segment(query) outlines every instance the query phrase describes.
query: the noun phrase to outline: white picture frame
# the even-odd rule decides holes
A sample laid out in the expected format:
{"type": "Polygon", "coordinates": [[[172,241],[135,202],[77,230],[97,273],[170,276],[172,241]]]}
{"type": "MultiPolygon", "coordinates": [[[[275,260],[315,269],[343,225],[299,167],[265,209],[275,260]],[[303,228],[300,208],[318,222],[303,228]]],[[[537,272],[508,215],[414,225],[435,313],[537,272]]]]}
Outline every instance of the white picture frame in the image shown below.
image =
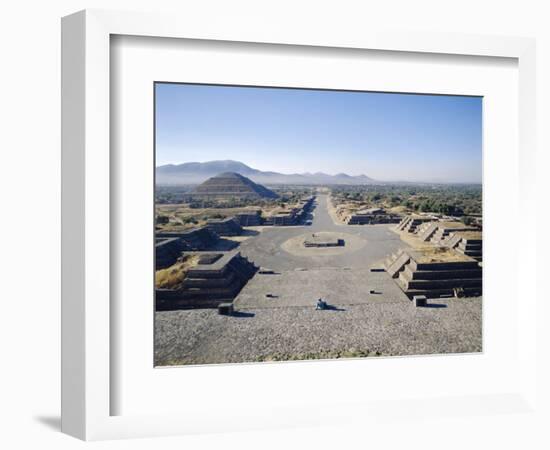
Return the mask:
{"type": "MultiPolygon", "coordinates": [[[[188,17],[176,17],[169,15],[87,10],[65,17],[62,23],[62,173],[62,431],[85,440],[155,436],[240,429],[240,430],[316,424],[327,412],[319,413],[318,405],[306,404],[302,408],[278,406],[272,415],[265,413],[249,414],[247,422],[239,426],[233,421],[223,421],[229,405],[220,405],[220,412],[210,414],[112,415],[111,395],[114,388],[109,370],[113,357],[110,336],[115,326],[111,321],[110,297],[112,289],[110,275],[111,241],[110,184],[117,175],[110,170],[110,39],[111,35],[196,39],[207,41],[278,44],[339,49],[364,49],[386,51],[513,58],[518,60],[519,86],[519,195],[523,200],[517,207],[527,224],[537,211],[531,203],[533,186],[531,180],[535,170],[535,44],[533,39],[437,33],[422,34],[379,30],[353,30],[313,34],[305,30],[282,30],[259,22],[236,28],[224,23],[203,23],[188,17]]],[[[461,411],[464,415],[498,412],[504,403],[519,414],[536,407],[536,352],[528,349],[536,349],[536,292],[534,287],[525,286],[522,310],[518,311],[518,335],[522,346],[517,391],[484,397],[480,394],[459,400],[451,398],[425,399],[425,403],[436,402],[442,413],[461,411]]],[[[364,403],[331,405],[330,418],[365,418],[380,414],[388,416],[391,405],[378,401],[371,404],[364,403]]],[[[536,261],[536,236],[526,232],[516,258],[536,261]]],[[[422,399],[408,404],[409,413],[413,415],[427,406],[422,399]]],[[[518,266],[518,280],[528,276],[533,267],[518,266]]]]}

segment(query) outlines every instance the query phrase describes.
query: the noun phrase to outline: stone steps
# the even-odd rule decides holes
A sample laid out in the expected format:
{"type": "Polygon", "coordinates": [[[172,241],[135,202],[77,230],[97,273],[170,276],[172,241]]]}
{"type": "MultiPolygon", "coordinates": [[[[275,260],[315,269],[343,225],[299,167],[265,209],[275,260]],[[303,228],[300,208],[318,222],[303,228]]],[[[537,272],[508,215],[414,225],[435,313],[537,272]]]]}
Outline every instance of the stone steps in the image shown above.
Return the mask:
{"type": "Polygon", "coordinates": [[[450,248],[455,248],[462,240],[462,236],[461,236],[458,234],[454,234],[447,240],[446,245],[450,248]]]}
{"type": "Polygon", "coordinates": [[[473,260],[453,262],[438,262],[420,263],[412,258],[410,263],[411,267],[414,271],[421,270],[437,271],[440,270],[463,270],[474,269],[478,268],[477,262],[473,260]]]}
{"type": "Polygon", "coordinates": [[[419,217],[405,216],[399,223],[396,228],[397,231],[404,231],[410,233],[414,233],[424,224],[433,220],[432,218],[426,217],[419,217]]]}
{"type": "MultiPolygon", "coordinates": [[[[429,289],[425,290],[419,289],[412,289],[406,290],[405,294],[411,299],[415,296],[423,295],[429,298],[439,298],[443,296],[450,297],[454,297],[454,289],[446,288],[442,289],[429,289]]],[[[463,293],[465,297],[474,297],[481,296],[483,291],[481,285],[480,287],[468,288],[463,288],[463,293]]]]}
{"type": "Polygon", "coordinates": [[[407,216],[403,218],[396,227],[397,230],[401,231],[405,229],[405,228],[412,219],[410,216],[407,216]]]}
{"type": "Polygon", "coordinates": [[[477,288],[482,286],[482,278],[473,278],[461,279],[457,278],[449,279],[428,279],[430,280],[422,279],[408,280],[402,272],[399,277],[399,281],[405,291],[412,289],[428,290],[435,289],[472,288],[477,288]]]}
{"type": "Polygon", "coordinates": [[[465,278],[481,278],[482,274],[482,269],[478,267],[474,269],[460,270],[420,270],[414,271],[408,264],[402,273],[408,280],[433,280],[442,279],[465,278]]]}
{"type": "Polygon", "coordinates": [[[427,242],[429,241],[437,230],[438,226],[437,222],[433,222],[435,223],[430,223],[425,229],[420,232],[419,237],[422,241],[427,242]]]}
{"type": "Polygon", "coordinates": [[[464,251],[460,249],[457,250],[467,256],[473,257],[476,256],[482,256],[482,251],[480,250],[466,250],[464,251]]]}
{"type": "Polygon", "coordinates": [[[410,256],[405,252],[401,251],[400,253],[396,254],[393,258],[391,257],[387,260],[387,264],[385,268],[387,272],[392,278],[396,278],[400,272],[404,269],[405,265],[410,262],[410,256]]]}
{"type": "Polygon", "coordinates": [[[233,283],[235,279],[236,275],[232,272],[227,272],[224,277],[212,278],[191,278],[187,277],[182,284],[184,288],[192,289],[193,288],[206,288],[213,287],[217,288],[222,287],[226,287],[233,283]]]}
{"type": "Polygon", "coordinates": [[[481,251],[482,249],[482,244],[472,243],[468,241],[463,240],[458,244],[457,248],[466,251],[470,250],[475,251],[481,251]]]}

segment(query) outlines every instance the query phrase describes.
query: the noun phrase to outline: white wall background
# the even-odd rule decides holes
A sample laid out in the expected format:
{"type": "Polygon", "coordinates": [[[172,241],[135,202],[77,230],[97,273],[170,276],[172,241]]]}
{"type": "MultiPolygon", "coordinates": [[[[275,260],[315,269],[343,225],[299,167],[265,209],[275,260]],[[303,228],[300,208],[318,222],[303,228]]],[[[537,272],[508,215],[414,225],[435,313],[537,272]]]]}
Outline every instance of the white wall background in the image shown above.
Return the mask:
{"type": "MultiPolygon", "coordinates": [[[[59,433],[60,246],[60,17],[84,8],[124,9],[148,11],[169,10],[195,15],[199,21],[215,13],[234,23],[264,17],[283,27],[299,26],[320,29],[342,26],[363,27],[387,21],[388,27],[410,30],[449,31],[537,37],[538,50],[538,117],[540,222],[548,215],[548,191],[550,104],[550,13],[545,0],[463,0],[459,2],[438,0],[350,1],[215,1],[71,0],[43,1],[22,0],[3,4],[0,13],[1,54],[0,93],[0,180],[4,215],[0,221],[0,251],[2,255],[0,329],[1,354],[0,391],[0,446],[4,448],[80,448],[88,444],[98,448],[149,448],[153,446],[172,448],[349,448],[353,447],[396,448],[407,446],[422,448],[548,448],[550,438],[546,436],[543,421],[509,415],[450,420],[404,422],[398,429],[379,426],[375,430],[367,423],[360,429],[326,427],[314,430],[284,430],[280,432],[203,436],[85,444],[59,433]]],[[[539,263],[540,280],[547,270],[540,257],[549,243],[540,239],[539,263]]],[[[550,380],[548,359],[541,358],[541,374],[550,380]]],[[[543,304],[539,313],[542,325],[549,312],[549,307],[543,304]]],[[[540,337],[548,344],[549,331],[541,326],[540,337]]],[[[540,392],[549,404],[548,387],[540,392]]],[[[548,352],[546,347],[538,349],[541,355],[548,352]]]]}

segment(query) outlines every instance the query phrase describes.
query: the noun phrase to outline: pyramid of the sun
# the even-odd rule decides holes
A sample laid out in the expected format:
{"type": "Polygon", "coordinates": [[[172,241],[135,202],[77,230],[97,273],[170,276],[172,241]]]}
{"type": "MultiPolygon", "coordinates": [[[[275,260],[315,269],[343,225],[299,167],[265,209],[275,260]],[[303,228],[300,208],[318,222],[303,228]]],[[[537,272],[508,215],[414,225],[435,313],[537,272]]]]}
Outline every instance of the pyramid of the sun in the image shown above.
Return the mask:
{"type": "Polygon", "coordinates": [[[196,198],[205,199],[219,200],[235,198],[245,199],[264,198],[276,198],[277,194],[263,186],[256,183],[248,178],[233,172],[226,172],[210,178],[194,189],[191,195],[196,198]]]}

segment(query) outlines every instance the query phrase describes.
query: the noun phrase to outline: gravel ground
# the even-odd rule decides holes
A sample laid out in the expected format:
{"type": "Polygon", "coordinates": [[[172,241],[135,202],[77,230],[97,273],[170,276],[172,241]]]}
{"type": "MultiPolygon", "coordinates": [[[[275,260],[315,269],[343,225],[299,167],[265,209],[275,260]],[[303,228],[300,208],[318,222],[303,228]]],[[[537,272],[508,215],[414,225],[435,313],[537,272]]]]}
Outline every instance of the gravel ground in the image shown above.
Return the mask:
{"type": "Polygon", "coordinates": [[[247,284],[235,299],[234,304],[237,309],[249,309],[305,306],[306,307],[314,305],[317,299],[321,298],[330,305],[341,306],[369,303],[393,303],[397,302],[410,303],[409,299],[386,272],[372,272],[368,269],[357,269],[325,268],[321,269],[295,270],[273,274],[256,274],[247,284]],[[374,289],[374,293],[369,292],[374,289]]]}
{"type": "Polygon", "coordinates": [[[414,308],[411,303],[372,303],[345,306],[339,310],[317,311],[312,307],[291,307],[244,309],[235,317],[219,316],[215,310],[196,310],[157,312],[155,318],[155,365],[171,365],[248,362],[270,360],[315,358],[341,354],[390,355],[408,355],[475,352],[482,351],[482,298],[453,298],[433,300],[430,308],[414,308]]]}

